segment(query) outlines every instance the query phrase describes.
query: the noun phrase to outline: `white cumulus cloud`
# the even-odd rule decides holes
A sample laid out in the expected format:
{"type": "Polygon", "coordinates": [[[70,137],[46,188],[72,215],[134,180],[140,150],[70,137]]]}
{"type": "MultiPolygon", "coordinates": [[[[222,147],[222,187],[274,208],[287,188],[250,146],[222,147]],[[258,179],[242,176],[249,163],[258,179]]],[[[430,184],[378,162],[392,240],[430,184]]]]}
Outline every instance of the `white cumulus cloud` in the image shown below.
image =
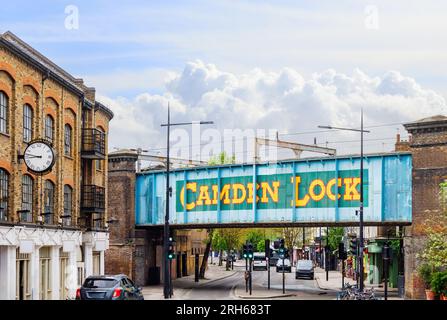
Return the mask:
{"type": "MultiPolygon", "coordinates": [[[[160,95],[143,93],[131,99],[100,96],[98,99],[111,108],[115,114],[115,118],[111,121],[109,147],[140,147],[160,150],[163,154],[165,145],[165,129],[159,125],[166,122],[168,102],[170,104],[173,121],[181,121],[214,120],[213,127],[221,131],[234,128],[243,129],[276,129],[281,133],[290,133],[310,131],[318,131],[317,126],[329,124],[336,126],[359,127],[360,110],[363,106],[366,127],[411,121],[438,114],[446,114],[446,101],[441,95],[427,88],[421,87],[413,78],[403,75],[397,71],[390,71],[380,76],[371,76],[357,69],[350,74],[341,73],[331,69],[304,78],[297,70],[286,68],[273,72],[268,72],[258,68],[243,74],[235,74],[223,71],[213,64],[207,64],[199,60],[186,63],[183,71],[172,75],[165,83],[166,90],[160,95]]],[[[348,142],[359,137],[354,134],[339,132],[332,132],[307,135],[288,135],[280,138],[307,143],[313,143],[313,138],[317,136],[317,142],[333,147],[343,152],[356,153],[356,144],[348,142]]],[[[393,138],[399,125],[376,127],[366,138],[367,151],[372,152],[392,150],[393,138]],[[386,137],[388,147],[384,147],[385,140],[379,140],[386,137]]]]}

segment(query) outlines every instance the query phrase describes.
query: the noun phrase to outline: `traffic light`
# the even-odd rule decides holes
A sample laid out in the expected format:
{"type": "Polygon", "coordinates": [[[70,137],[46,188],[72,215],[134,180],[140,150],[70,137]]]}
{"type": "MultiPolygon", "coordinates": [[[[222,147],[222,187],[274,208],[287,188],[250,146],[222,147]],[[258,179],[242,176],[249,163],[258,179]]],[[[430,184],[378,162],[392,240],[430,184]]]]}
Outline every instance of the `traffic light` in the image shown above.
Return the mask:
{"type": "Polygon", "coordinates": [[[169,238],[168,249],[168,259],[171,260],[175,258],[175,250],[174,252],[175,240],[174,242],[173,238],[169,238]]]}
{"type": "Polygon", "coordinates": [[[346,258],[346,254],[344,244],[345,243],[341,242],[339,243],[338,252],[338,259],[343,260],[347,259],[346,258]]]}
{"type": "Polygon", "coordinates": [[[271,240],[267,239],[265,241],[265,256],[266,258],[270,258],[270,241],[271,240]]]}
{"type": "Polygon", "coordinates": [[[357,252],[358,242],[357,238],[352,238],[350,241],[350,254],[353,255],[357,255],[357,252]]]}
{"type": "Polygon", "coordinates": [[[248,248],[247,244],[244,244],[243,247],[243,258],[246,259],[248,258],[248,248]]]}
{"type": "Polygon", "coordinates": [[[253,259],[253,246],[250,242],[247,246],[247,250],[248,256],[249,259],[253,259]]]}
{"type": "Polygon", "coordinates": [[[289,249],[285,248],[284,249],[284,258],[288,259],[290,257],[289,253],[289,249]]]}
{"type": "Polygon", "coordinates": [[[284,239],[280,239],[279,242],[279,247],[278,249],[280,258],[285,258],[286,249],[285,246],[284,239]]]}

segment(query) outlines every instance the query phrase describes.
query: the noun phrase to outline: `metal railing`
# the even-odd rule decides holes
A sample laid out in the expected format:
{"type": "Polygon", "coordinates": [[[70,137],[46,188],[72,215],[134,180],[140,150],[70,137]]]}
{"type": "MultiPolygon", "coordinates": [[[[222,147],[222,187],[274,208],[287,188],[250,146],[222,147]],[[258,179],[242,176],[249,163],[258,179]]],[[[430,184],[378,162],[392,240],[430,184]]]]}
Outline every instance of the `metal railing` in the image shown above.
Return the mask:
{"type": "Polygon", "coordinates": [[[92,212],[99,213],[104,212],[105,208],[105,188],[100,186],[92,185],[83,185],[81,191],[81,211],[86,212],[92,212]]]}
{"type": "Polygon", "coordinates": [[[81,156],[85,158],[99,159],[103,159],[105,156],[105,133],[97,129],[93,128],[83,128],[82,131],[82,137],[81,156]]]}

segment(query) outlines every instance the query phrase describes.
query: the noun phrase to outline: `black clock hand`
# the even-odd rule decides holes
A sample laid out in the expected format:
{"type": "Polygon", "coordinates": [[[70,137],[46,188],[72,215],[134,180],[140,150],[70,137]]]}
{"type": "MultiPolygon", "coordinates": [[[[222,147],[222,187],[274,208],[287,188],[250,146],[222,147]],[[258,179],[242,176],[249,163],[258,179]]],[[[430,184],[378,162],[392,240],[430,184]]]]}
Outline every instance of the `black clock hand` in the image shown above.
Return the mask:
{"type": "Polygon", "coordinates": [[[42,158],[41,154],[40,156],[29,154],[27,155],[25,155],[25,157],[30,158],[42,158]]]}

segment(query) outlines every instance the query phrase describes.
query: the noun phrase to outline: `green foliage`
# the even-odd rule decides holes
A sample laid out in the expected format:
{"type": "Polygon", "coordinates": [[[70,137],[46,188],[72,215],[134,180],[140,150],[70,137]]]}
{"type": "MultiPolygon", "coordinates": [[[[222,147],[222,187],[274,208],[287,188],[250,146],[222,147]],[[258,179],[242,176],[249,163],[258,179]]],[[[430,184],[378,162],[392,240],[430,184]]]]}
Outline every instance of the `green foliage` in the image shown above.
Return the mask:
{"type": "Polygon", "coordinates": [[[399,253],[400,251],[400,240],[398,239],[392,239],[394,240],[390,240],[389,243],[391,248],[394,253],[399,253]]]}
{"type": "Polygon", "coordinates": [[[223,250],[227,251],[237,249],[242,245],[243,235],[242,229],[234,228],[227,228],[221,229],[214,230],[213,234],[212,243],[212,247],[216,250],[223,250]]]}
{"type": "Polygon", "coordinates": [[[447,271],[442,271],[444,272],[436,272],[432,274],[430,285],[432,291],[439,295],[443,293],[447,292],[447,271]]]}
{"type": "Polygon", "coordinates": [[[427,263],[423,263],[425,264],[420,265],[418,269],[418,273],[421,278],[424,282],[426,289],[429,289],[432,280],[433,268],[434,267],[427,263]]]}
{"type": "Polygon", "coordinates": [[[338,244],[341,242],[344,235],[344,228],[342,227],[330,227],[329,230],[328,244],[331,251],[338,249],[338,244]]]}
{"type": "Polygon", "coordinates": [[[247,241],[253,244],[253,248],[255,252],[262,251],[264,251],[259,249],[258,245],[260,242],[265,240],[264,231],[263,231],[260,229],[250,229],[247,233],[245,239],[247,241]]]}
{"type": "Polygon", "coordinates": [[[421,254],[418,254],[417,257],[436,268],[444,267],[447,266],[447,235],[442,233],[434,232],[429,232],[427,241],[424,249],[421,254]]]}
{"type": "Polygon", "coordinates": [[[235,159],[235,155],[232,155],[231,157],[226,154],[226,152],[221,152],[221,153],[210,158],[208,162],[209,165],[218,165],[229,164],[233,164],[236,162],[235,159]]]}
{"type": "Polygon", "coordinates": [[[260,239],[256,246],[257,250],[257,252],[264,252],[265,250],[265,239],[262,239],[261,241],[260,239]]]}

